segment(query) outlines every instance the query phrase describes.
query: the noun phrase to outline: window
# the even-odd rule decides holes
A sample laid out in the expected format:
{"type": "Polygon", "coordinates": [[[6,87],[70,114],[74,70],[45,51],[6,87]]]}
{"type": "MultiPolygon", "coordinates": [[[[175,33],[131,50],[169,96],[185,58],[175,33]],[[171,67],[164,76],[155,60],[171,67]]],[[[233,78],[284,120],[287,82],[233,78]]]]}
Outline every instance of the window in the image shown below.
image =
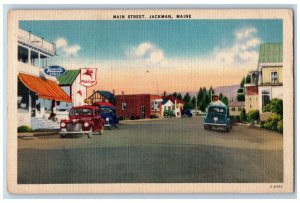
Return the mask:
{"type": "Polygon", "coordinates": [[[158,102],[153,100],[151,103],[151,110],[154,111],[159,111],[159,103],[158,102]]]}
{"type": "Polygon", "coordinates": [[[126,102],[122,102],[122,110],[127,110],[127,106],[126,102]]]}
{"type": "Polygon", "coordinates": [[[269,104],[270,100],[270,95],[269,91],[265,90],[263,90],[262,93],[262,107],[267,106],[265,105],[269,104]]]}
{"type": "Polygon", "coordinates": [[[238,111],[241,111],[243,109],[240,107],[238,107],[238,111]]]}
{"type": "Polygon", "coordinates": [[[233,107],[232,106],[231,111],[235,111],[235,107],[233,107]]]}
{"type": "Polygon", "coordinates": [[[249,97],[249,101],[251,102],[251,97],[249,97]]]}
{"type": "Polygon", "coordinates": [[[278,74],[275,70],[274,72],[271,72],[271,83],[278,83],[278,74]]]}
{"type": "Polygon", "coordinates": [[[78,115],[83,116],[87,116],[92,115],[92,110],[90,109],[73,109],[70,111],[70,115],[73,116],[80,116],[78,115]]]}
{"type": "Polygon", "coordinates": [[[250,104],[249,106],[251,110],[252,106],[252,105],[250,104]]]}

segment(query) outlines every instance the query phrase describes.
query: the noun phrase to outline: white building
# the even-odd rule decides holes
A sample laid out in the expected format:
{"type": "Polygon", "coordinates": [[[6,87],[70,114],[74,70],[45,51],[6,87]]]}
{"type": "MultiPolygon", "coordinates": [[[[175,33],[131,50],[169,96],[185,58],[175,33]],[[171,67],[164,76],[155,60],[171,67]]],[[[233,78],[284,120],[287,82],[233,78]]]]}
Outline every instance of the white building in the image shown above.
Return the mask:
{"type": "Polygon", "coordinates": [[[263,111],[263,107],[269,103],[271,99],[278,98],[283,100],[283,60],[282,47],[282,43],[270,43],[266,44],[262,44],[260,48],[259,60],[258,69],[259,74],[258,91],[258,108],[260,113],[264,112],[263,111]]]}
{"type": "Polygon", "coordinates": [[[175,107],[173,102],[171,100],[165,99],[162,101],[162,104],[161,109],[162,107],[161,116],[163,117],[165,111],[170,110],[174,111],[175,107]]]}
{"type": "Polygon", "coordinates": [[[71,98],[58,86],[57,78],[49,76],[44,73],[44,68],[50,65],[51,57],[55,56],[56,50],[55,44],[47,42],[42,38],[36,36],[29,32],[19,29],[18,32],[18,57],[17,55],[18,64],[18,126],[27,125],[25,126],[30,126],[34,129],[44,129],[59,128],[58,124],[48,119],[51,113],[55,113],[56,102],[59,101],[71,102],[71,98]]]}
{"type": "Polygon", "coordinates": [[[65,108],[69,109],[73,106],[78,106],[85,105],[84,100],[86,99],[87,95],[86,87],[81,85],[80,82],[80,71],[79,69],[77,70],[68,70],[61,76],[57,77],[58,81],[59,81],[59,85],[72,100],[72,103],[60,102],[58,108],[65,108]]]}

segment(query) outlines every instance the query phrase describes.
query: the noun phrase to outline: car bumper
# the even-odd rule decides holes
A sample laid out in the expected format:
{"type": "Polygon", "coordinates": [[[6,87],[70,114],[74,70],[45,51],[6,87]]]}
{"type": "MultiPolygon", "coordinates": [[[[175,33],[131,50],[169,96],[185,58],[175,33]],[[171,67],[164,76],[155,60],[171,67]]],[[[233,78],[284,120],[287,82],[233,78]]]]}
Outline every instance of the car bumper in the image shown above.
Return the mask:
{"type": "Polygon", "coordinates": [[[205,123],[203,124],[207,126],[218,127],[228,127],[229,125],[230,124],[225,124],[211,123],[205,123]]]}
{"type": "Polygon", "coordinates": [[[113,125],[109,123],[105,123],[104,126],[105,127],[111,127],[113,125]]]}
{"type": "Polygon", "coordinates": [[[88,133],[91,131],[68,131],[65,129],[64,131],[63,129],[58,133],[61,134],[65,134],[63,135],[68,134],[81,134],[88,133]]]}

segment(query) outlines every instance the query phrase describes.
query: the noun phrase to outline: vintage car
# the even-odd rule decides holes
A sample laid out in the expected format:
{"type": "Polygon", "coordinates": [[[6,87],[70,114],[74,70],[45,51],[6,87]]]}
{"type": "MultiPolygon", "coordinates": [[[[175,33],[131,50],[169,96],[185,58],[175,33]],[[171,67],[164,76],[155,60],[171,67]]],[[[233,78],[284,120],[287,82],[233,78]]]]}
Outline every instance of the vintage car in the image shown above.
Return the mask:
{"type": "Polygon", "coordinates": [[[193,115],[191,110],[189,109],[183,109],[181,113],[181,116],[182,118],[187,117],[192,117],[193,115]]]}
{"type": "Polygon", "coordinates": [[[98,134],[102,135],[104,130],[104,120],[100,115],[100,110],[95,106],[91,106],[87,105],[85,106],[79,106],[71,108],[71,109],[69,113],[69,119],[65,119],[61,120],[60,125],[60,133],[59,133],[61,137],[64,137],[69,134],[80,134],[84,135],[85,134],[90,138],[92,137],[94,133],[98,133],[98,134]]]}
{"type": "Polygon", "coordinates": [[[119,120],[116,113],[116,109],[111,103],[107,102],[95,102],[93,105],[98,107],[100,110],[100,114],[103,119],[104,119],[105,123],[104,122],[104,127],[107,127],[108,129],[112,129],[112,127],[118,128],[119,120]]]}
{"type": "Polygon", "coordinates": [[[229,117],[229,110],[227,106],[223,103],[220,101],[213,101],[207,108],[207,114],[205,115],[204,122],[204,128],[205,130],[209,130],[213,128],[222,128],[228,132],[231,130],[232,126],[231,121],[229,117]]]}

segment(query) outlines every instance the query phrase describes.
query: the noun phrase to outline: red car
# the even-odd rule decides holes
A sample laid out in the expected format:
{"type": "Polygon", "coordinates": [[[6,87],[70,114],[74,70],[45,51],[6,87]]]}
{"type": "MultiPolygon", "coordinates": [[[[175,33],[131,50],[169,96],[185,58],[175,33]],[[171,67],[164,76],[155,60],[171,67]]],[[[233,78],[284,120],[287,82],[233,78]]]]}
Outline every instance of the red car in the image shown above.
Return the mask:
{"type": "Polygon", "coordinates": [[[86,106],[80,106],[74,107],[70,110],[69,115],[69,119],[67,119],[61,120],[60,125],[60,133],[59,133],[62,138],[66,136],[68,134],[87,134],[88,138],[92,137],[94,133],[98,133],[102,136],[104,129],[104,119],[102,119],[100,115],[100,110],[95,106],[84,105],[86,106]]]}

